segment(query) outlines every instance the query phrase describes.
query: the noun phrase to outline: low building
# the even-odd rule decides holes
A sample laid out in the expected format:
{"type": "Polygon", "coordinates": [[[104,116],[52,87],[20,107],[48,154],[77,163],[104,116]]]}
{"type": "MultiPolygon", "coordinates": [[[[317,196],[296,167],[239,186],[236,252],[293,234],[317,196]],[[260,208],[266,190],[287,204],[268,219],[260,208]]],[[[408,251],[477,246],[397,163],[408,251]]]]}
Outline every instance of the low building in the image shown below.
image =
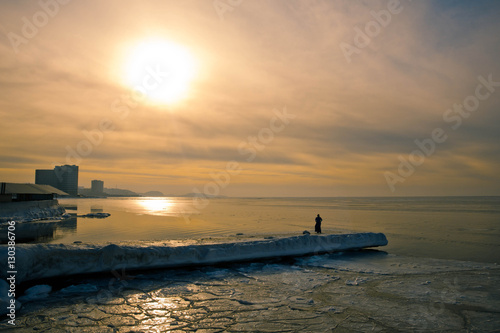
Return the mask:
{"type": "Polygon", "coordinates": [[[56,199],[59,196],[69,196],[69,194],[60,190],[49,185],[28,184],[16,183],[0,183],[0,202],[12,202],[29,201],[52,200],[56,199]]]}
{"type": "Polygon", "coordinates": [[[60,206],[57,199],[58,196],[70,196],[67,193],[48,185],[8,183],[0,183],[0,223],[10,221],[24,222],[53,219],[60,219],[65,213],[64,208],[60,206]]]}

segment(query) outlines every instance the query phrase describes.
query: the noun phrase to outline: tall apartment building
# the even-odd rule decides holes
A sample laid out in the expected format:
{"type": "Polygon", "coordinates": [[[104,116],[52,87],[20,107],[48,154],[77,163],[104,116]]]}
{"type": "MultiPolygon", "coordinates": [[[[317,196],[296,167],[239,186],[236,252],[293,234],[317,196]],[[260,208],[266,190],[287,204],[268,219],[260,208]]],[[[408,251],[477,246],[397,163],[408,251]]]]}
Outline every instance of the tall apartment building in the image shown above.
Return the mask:
{"type": "Polygon", "coordinates": [[[104,191],[104,182],[100,180],[92,180],[91,183],[91,191],[93,195],[103,195],[104,191]]]}
{"type": "Polygon", "coordinates": [[[51,170],[36,170],[35,175],[35,184],[45,185],[49,185],[54,187],[71,195],[76,196],[78,195],[78,177],[79,167],[75,165],[64,165],[62,166],[57,166],[51,170]]]}

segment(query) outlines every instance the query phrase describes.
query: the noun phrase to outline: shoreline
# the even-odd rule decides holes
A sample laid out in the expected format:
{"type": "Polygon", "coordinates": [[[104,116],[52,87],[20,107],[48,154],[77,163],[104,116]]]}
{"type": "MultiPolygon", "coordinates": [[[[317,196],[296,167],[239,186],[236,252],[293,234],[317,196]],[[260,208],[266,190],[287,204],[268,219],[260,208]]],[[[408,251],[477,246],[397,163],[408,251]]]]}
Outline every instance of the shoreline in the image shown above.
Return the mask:
{"type": "Polygon", "coordinates": [[[36,222],[41,221],[52,220],[56,221],[62,219],[66,213],[65,209],[59,204],[58,200],[54,199],[52,200],[24,201],[18,202],[12,202],[0,203],[0,224],[4,224],[10,221],[14,221],[17,223],[36,222]]]}

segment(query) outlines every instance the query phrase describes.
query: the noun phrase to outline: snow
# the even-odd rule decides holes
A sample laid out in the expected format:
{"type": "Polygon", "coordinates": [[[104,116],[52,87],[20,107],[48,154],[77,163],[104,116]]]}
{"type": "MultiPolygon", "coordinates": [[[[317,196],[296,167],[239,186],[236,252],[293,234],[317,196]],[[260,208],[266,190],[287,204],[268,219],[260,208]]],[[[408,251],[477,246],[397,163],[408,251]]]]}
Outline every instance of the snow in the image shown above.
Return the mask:
{"type": "Polygon", "coordinates": [[[42,299],[48,297],[49,293],[52,291],[52,287],[48,285],[36,285],[26,290],[23,296],[18,299],[23,303],[30,301],[42,299]]]}
{"type": "Polygon", "coordinates": [[[56,200],[54,204],[53,201],[41,201],[39,202],[25,202],[8,204],[7,208],[3,207],[3,211],[0,211],[0,223],[5,223],[9,221],[16,221],[17,223],[24,222],[28,222],[51,219],[52,220],[60,220],[69,217],[64,208],[58,205],[56,200]]]}
{"type": "Polygon", "coordinates": [[[32,295],[47,294],[51,292],[52,291],[52,287],[48,285],[37,285],[35,286],[30,288],[25,291],[25,295],[32,295]]]}
{"type": "MultiPolygon", "coordinates": [[[[51,277],[88,273],[106,272],[124,269],[144,269],[185,266],[209,265],[219,263],[288,256],[292,256],[349,250],[370,247],[383,246],[387,244],[387,239],[383,233],[356,233],[354,234],[319,235],[306,235],[258,240],[237,241],[217,243],[195,243],[187,244],[179,243],[143,242],[108,244],[20,244],[16,246],[17,283],[51,277]]],[[[7,248],[3,247],[0,257],[0,261],[7,262],[7,248]]]]}
{"type": "Polygon", "coordinates": [[[354,280],[346,280],[345,283],[346,285],[351,286],[357,286],[367,281],[359,277],[355,277],[357,278],[354,280]]]}
{"type": "Polygon", "coordinates": [[[78,285],[72,285],[68,287],[64,288],[59,291],[62,293],[89,293],[98,291],[98,290],[97,286],[90,284],[80,284],[78,285]]]}

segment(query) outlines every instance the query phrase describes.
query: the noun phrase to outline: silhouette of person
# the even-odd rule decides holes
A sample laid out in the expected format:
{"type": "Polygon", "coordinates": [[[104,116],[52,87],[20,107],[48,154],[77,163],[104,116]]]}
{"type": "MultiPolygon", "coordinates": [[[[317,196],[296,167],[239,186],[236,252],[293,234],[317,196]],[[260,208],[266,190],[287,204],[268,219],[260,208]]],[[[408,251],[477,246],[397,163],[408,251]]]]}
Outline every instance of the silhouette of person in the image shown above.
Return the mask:
{"type": "Polygon", "coordinates": [[[321,225],[322,219],[319,214],[318,214],[316,218],[315,219],[316,224],[315,225],[315,232],[317,233],[321,233],[321,225]]]}

